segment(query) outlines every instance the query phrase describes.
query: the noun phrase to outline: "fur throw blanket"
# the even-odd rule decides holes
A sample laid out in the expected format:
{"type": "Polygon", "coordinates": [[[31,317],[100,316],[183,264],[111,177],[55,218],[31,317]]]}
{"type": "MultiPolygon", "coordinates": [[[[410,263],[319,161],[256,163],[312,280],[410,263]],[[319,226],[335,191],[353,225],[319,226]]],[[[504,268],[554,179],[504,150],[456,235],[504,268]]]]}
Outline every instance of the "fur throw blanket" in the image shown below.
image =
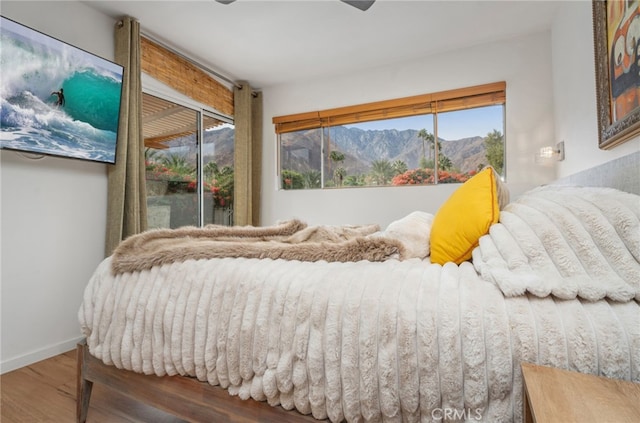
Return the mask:
{"type": "MultiPolygon", "coordinates": [[[[203,228],[192,227],[152,230],[130,237],[121,243],[114,252],[112,262],[112,270],[114,274],[144,270],[163,264],[192,260],[230,257],[263,258],[308,261],[344,262],[365,260],[374,262],[386,260],[390,258],[406,258],[406,249],[397,236],[381,236],[379,225],[343,226],[309,226],[296,219],[265,227],[243,226],[230,227],[215,225],[209,225],[203,228]]],[[[428,247],[428,232],[424,241],[428,247]]]]}
{"type": "Polygon", "coordinates": [[[479,245],[473,252],[473,264],[483,279],[498,286],[505,296],[520,296],[527,292],[538,297],[554,296],[561,299],[572,299],[578,297],[591,301],[596,301],[605,298],[622,302],[635,300],[640,302],[640,198],[636,195],[608,188],[560,186],[545,186],[531,191],[510,204],[500,213],[500,223],[491,226],[489,234],[480,238],[479,245]]]}

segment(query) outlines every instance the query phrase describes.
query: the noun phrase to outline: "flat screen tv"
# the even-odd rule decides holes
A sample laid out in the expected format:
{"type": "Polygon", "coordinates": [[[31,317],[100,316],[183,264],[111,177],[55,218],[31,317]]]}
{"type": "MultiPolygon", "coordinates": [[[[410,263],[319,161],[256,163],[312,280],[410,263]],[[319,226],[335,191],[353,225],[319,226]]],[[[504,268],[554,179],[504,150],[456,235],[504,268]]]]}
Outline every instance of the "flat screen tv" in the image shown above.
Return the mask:
{"type": "Polygon", "coordinates": [[[122,91],[123,67],[110,61],[51,37],[4,17],[0,17],[0,65],[1,117],[0,148],[24,152],[88,160],[113,164],[116,156],[117,132],[122,91]]]}

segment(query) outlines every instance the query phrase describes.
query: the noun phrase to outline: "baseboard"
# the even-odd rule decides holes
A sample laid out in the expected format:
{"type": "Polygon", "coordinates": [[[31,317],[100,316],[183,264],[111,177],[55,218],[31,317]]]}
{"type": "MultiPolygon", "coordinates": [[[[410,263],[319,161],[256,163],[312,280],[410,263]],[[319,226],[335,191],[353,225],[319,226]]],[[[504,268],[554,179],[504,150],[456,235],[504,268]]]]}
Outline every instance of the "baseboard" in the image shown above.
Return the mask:
{"type": "Polygon", "coordinates": [[[84,338],[80,336],[32,352],[4,361],[0,362],[0,375],[37,362],[69,351],[76,348],[76,344],[84,338]]]}

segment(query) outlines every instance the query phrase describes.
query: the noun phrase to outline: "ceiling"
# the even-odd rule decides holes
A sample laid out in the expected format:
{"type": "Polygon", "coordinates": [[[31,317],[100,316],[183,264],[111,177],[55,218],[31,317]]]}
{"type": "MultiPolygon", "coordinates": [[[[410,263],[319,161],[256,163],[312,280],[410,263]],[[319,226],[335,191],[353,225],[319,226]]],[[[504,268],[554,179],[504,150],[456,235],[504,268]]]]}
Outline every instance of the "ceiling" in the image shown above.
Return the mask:
{"type": "Polygon", "coordinates": [[[557,1],[529,0],[493,1],[377,0],[368,11],[362,11],[337,0],[239,0],[227,5],[211,0],[183,1],[101,1],[87,0],[82,2],[116,19],[126,14],[138,19],[144,33],[232,80],[245,80],[257,89],[289,82],[358,72],[373,68],[404,62],[434,54],[549,29],[558,5],[557,1]]]}

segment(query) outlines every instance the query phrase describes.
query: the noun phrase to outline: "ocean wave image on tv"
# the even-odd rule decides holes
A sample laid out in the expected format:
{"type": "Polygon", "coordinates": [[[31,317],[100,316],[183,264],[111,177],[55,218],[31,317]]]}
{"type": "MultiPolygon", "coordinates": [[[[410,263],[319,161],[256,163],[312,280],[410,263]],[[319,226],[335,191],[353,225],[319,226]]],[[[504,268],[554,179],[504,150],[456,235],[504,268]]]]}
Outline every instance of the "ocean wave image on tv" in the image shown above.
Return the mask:
{"type": "Polygon", "coordinates": [[[122,83],[122,67],[2,17],[0,28],[0,66],[1,122],[0,141],[3,148],[111,163],[115,162],[116,142],[122,83]]]}

